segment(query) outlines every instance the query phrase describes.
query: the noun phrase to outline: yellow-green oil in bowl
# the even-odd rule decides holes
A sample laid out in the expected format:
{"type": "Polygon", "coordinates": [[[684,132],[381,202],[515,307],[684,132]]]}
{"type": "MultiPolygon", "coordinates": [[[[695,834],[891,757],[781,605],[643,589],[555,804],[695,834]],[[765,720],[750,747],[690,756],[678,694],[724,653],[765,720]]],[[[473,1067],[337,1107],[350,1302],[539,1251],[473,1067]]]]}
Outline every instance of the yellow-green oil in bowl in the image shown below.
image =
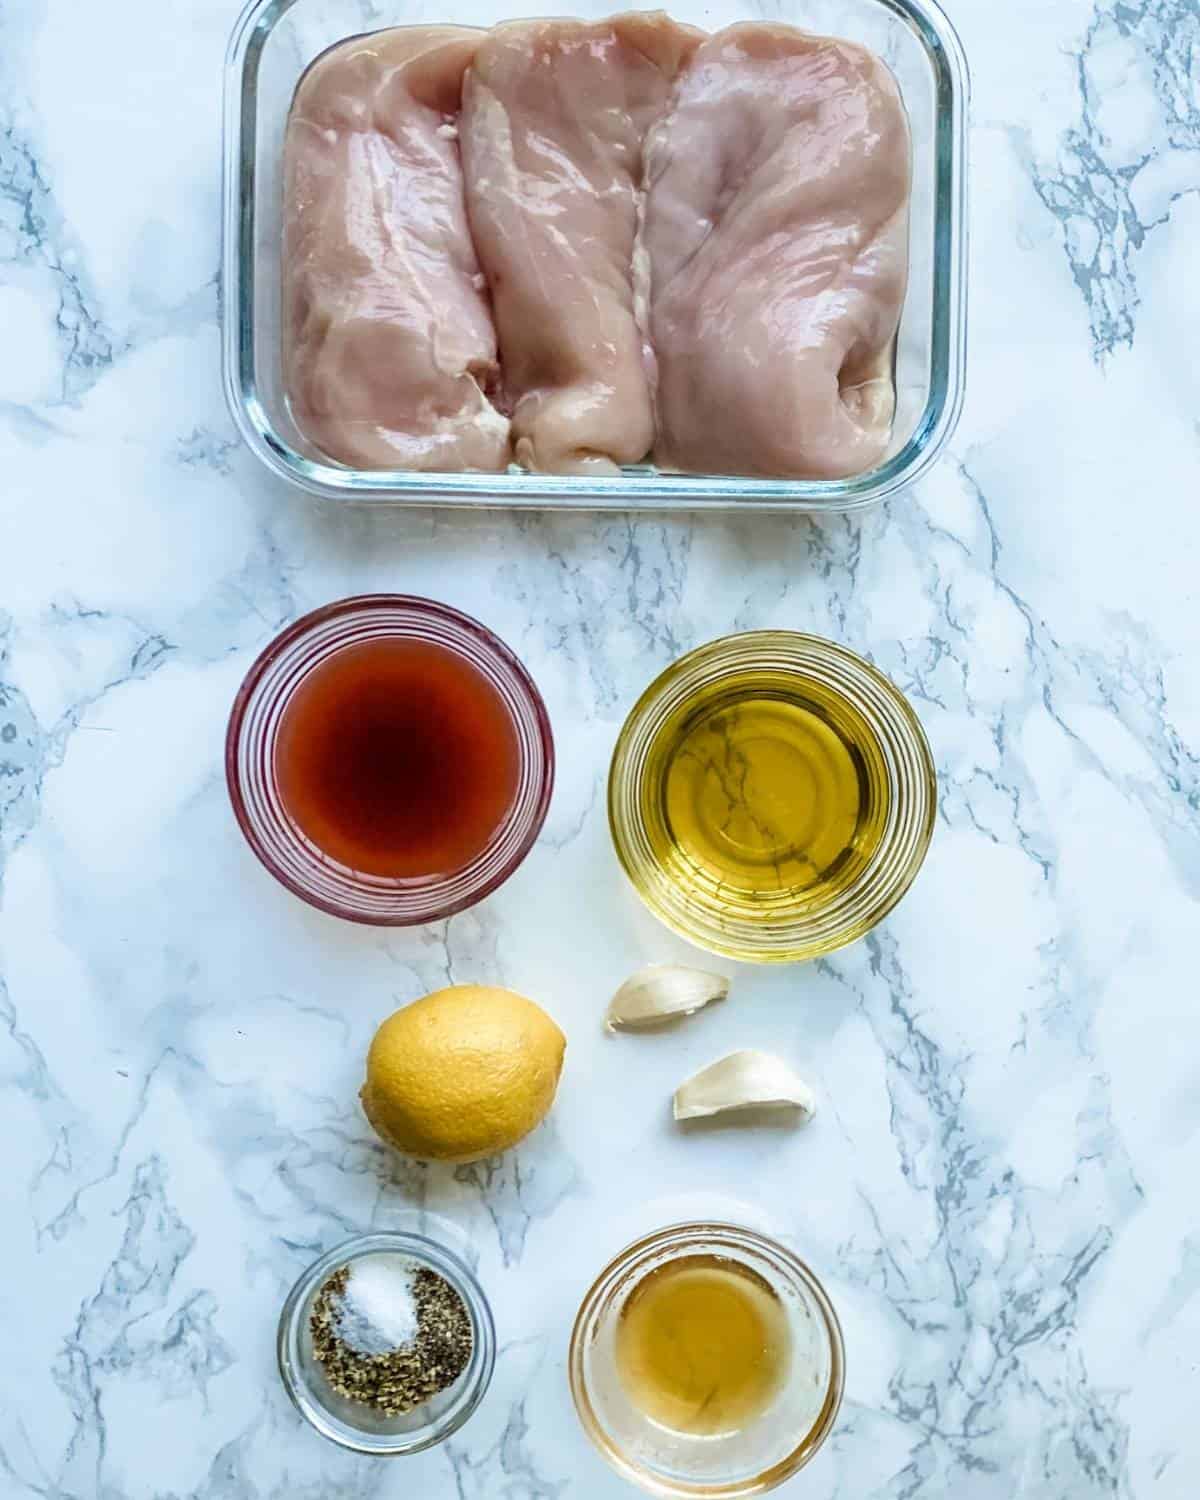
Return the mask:
{"type": "Polygon", "coordinates": [[[643,899],[670,926],[712,950],[747,959],[792,960],[830,951],[864,933],[904,892],[922,860],[932,827],[936,783],[927,743],[911,708],[891,683],[865,661],[831,642],[793,632],[756,632],[715,642],[680,660],[654,683],[632,712],[618,742],[610,778],[610,816],[617,853],[643,899]]]}
{"type": "Polygon", "coordinates": [[[731,687],[719,682],[698,692],[692,711],[655,738],[648,762],[643,795],[663,801],[662,816],[649,817],[658,857],[680,878],[729,903],[746,902],[750,910],[777,893],[819,903],[852,878],[878,846],[886,812],[887,786],[882,777],[883,799],[873,795],[867,762],[881,759],[878,745],[863,718],[820,685],[802,685],[780,672],[753,673],[731,687]]]}

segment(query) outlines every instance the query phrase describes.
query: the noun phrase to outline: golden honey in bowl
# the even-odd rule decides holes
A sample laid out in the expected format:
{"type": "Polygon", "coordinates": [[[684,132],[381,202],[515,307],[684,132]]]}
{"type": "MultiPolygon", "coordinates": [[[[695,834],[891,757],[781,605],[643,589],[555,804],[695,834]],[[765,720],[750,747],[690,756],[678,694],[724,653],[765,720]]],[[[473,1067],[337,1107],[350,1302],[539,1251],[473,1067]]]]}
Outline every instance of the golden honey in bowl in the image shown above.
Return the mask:
{"type": "Polygon", "coordinates": [[[847,884],[876,850],[887,815],[887,787],[874,791],[867,764],[879,758],[878,741],[860,714],[822,685],[767,671],[699,691],[682,723],[667,725],[651,747],[647,771],[648,796],[662,798],[664,816],[651,825],[658,843],[657,856],[683,879],[733,902],[755,902],[779,892],[820,904],[847,884]]]}
{"type": "Polygon", "coordinates": [[[752,1268],[730,1257],[697,1253],[669,1261],[645,1275],[624,1304],[616,1334],[616,1371],[630,1401],[652,1421],[674,1432],[696,1436],[718,1436],[741,1431],[765,1412],[785,1384],[791,1361],[791,1340],[787,1317],[775,1288],[752,1268]]]}

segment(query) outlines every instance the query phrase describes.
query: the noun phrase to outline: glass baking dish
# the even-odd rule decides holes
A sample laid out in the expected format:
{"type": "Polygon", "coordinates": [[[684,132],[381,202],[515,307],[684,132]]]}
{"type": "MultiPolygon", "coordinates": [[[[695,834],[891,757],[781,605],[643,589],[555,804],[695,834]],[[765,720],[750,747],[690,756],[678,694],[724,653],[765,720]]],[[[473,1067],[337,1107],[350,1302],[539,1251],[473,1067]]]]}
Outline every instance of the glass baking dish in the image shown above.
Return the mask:
{"type": "MultiPolygon", "coordinates": [[[[482,26],[527,15],[527,0],[456,0],[450,10],[424,0],[251,0],[234,28],[226,58],[223,286],[225,383],[232,414],[246,442],[272,472],[323,498],[387,503],[632,510],[752,509],[786,511],[845,511],[872,505],[914,481],[930,466],[952,433],[961,406],[965,344],[965,140],[969,85],[965,59],[954,29],[933,0],[716,0],[669,0],[673,17],[709,30],[762,16],[869,45],[889,63],[899,82],[911,121],[914,157],[910,248],[910,281],[896,348],[897,409],[891,448],[881,465],[857,477],[835,481],[768,480],[661,473],[648,464],[603,479],[536,475],[523,472],[436,474],[348,469],[324,458],[301,436],[291,419],[282,385],[280,330],[281,163],[284,127],[295,86],[308,65],[329,46],[348,36],[397,24],[448,23],[482,26]]],[[[633,7],[593,0],[555,10],[595,18],[633,7]]]]}

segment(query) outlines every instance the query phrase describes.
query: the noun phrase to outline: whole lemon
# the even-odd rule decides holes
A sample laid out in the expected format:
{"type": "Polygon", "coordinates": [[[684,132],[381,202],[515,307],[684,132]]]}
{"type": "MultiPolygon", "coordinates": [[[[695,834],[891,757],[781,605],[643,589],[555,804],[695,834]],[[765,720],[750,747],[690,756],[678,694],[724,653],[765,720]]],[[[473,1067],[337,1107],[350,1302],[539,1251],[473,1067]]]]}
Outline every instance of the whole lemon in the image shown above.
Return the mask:
{"type": "Polygon", "coordinates": [[[465,984],[436,991],[394,1013],[380,1025],[370,1046],[361,1101],[368,1120],[381,1138],[404,1153],[420,1158],[464,1162],[496,1154],[514,1145],[540,1123],[554,1100],[567,1042],[561,1030],[537,1004],[507,989],[465,984]]]}

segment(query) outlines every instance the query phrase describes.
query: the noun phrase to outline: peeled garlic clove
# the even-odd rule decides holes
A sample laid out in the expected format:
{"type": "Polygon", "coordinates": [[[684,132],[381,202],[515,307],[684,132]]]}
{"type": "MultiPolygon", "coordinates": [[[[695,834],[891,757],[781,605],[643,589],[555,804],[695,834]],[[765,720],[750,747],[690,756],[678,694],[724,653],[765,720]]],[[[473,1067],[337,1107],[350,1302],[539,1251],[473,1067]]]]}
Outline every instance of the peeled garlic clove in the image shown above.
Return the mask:
{"type": "Polygon", "coordinates": [[[650,965],[638,971],[623,983],[613,997],[607,1010],[605,1024],[610,1031],[653,1025],[668,1019],[690,1015],[712,1002],[724,999],[729,992],[729,981],[724,977],[695,969],[672,965],[650,965]]]}
{"type": "Polygon", "coordinates": [[[794,1108],[804,1120],[815,1114],[816,1101],[811,1089],[779,1057],[756,1050],[743,1050],[731,1054],[703,1069],[681,1085],[674,1095],[674,1117],[676,1121],[714,1116],[725,1112],[753,1108],[794,1108]]]}

